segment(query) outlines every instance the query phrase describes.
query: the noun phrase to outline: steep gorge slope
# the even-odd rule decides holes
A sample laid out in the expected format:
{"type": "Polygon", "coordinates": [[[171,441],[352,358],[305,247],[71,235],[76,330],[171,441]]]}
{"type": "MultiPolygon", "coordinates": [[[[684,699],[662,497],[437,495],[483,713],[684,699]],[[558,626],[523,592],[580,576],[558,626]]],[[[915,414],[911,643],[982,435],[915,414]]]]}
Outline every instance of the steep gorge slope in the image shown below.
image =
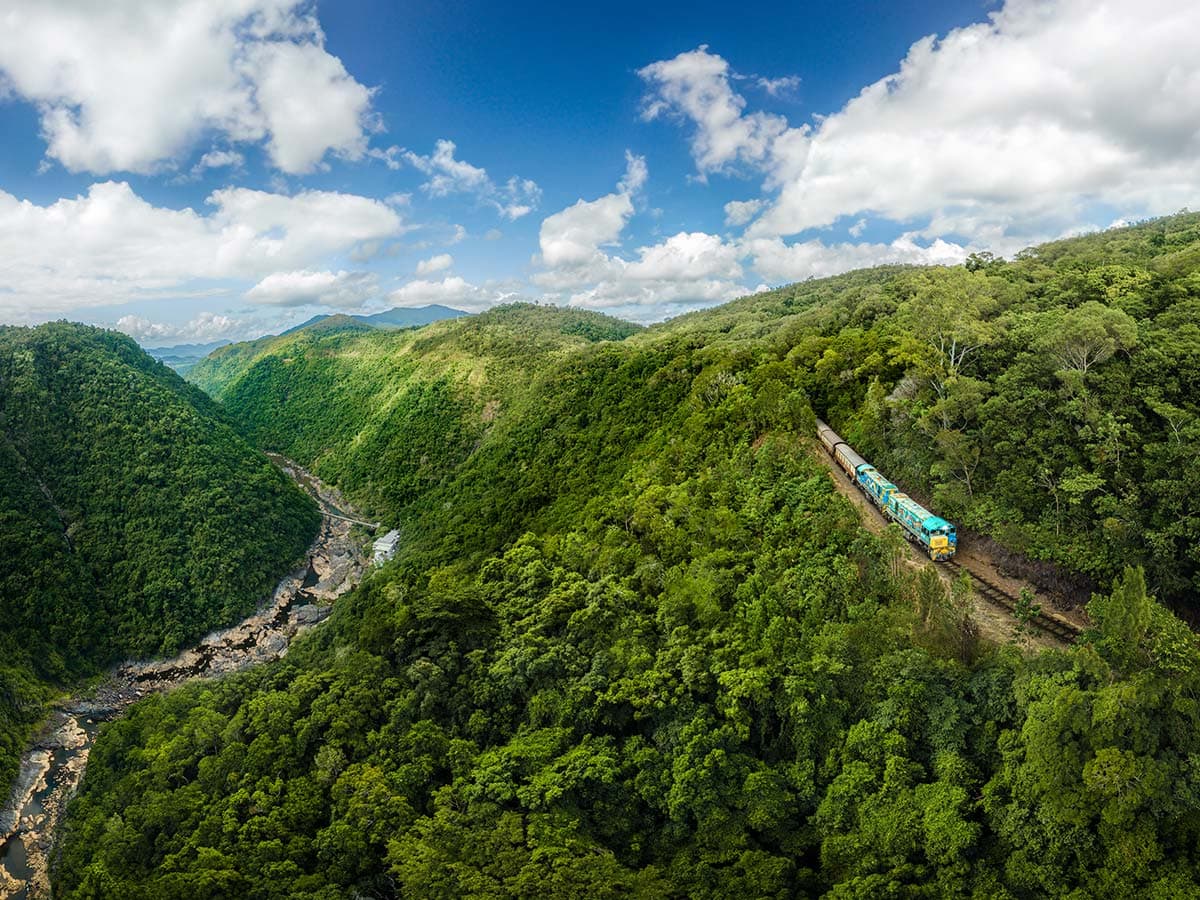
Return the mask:
{"type": "Polygon", "coordinates": [[[142,703],[99,739],[64,841],[60,886],[64,896],[762,896],[1186,896],[1198,890],[1200,831],[1200,653],[1194,635],[1148,595],[1140,561],[1160,588],[1193,578],[1186,551],[1134,532],[1171,515],[1186,527],[1195,501],[1147,491],[1148,515],[1110,501],[1155,480],[1157,441],[1195,452],[1189,325],[1200,217],[1185,216],[1040,249],[1012,263],[976,258],[967,269],[881,269],[788,287],[634,334],[585,316],[587,341],[562,326],[574,313],[521,306],[395,338],[325,332],[262,348],[222,371],[217,393],[254,438],[317,467],[404,528],[399,556],[341,602],[330,623],[272,668],[142,703]],[[973,641],[964,583],[948,591],[931,568],[909,576],[887,543],[866,534],[810,453],[814,409],[831,417],[902,478],[977,525],[1112,585],[1089,605],[1096,628],[1076,647],[1028,658],[973,641]],[[1031,455],[1002,442],[1048,426],[1047,447],[1033,447],[1061,501],[1030,472],[960,486],[954,452],[995,476],[1031,455]],[[1097,435],[1109,416],[1138,417],[1138,439],[1121,438],[1119,467],[1097,435]],[[943,357],[931,325],[970,339],[968,356],[943,357]],[[1095,349],[1084,371],[1072,368],[1066,334],[1095,349]],[[1170,418],[1146,415],[1162,402],[1179,411],[1170,418]]]}
{"type": "Polygon", "coordinates": [[[7,785],[28,726],[40,716],[49,683],[63,684],[117,658],[173,651],[213,627],[246,613],[304,548],[320,520],[313,504],[238,435],[212,400],[148,357],[124,335],[56,322],[35,329],[0,328],[0,541],[4,562],[0,577],[0,783],[7,785]]]}
{"type": "Polygon", "coordinates": [[[500,418],[507,418],[513,405],[541,402],[542,396],[529,393],[531,380],[557,360],[601,340],[620,340],[639,330],[636,326],[589,312],[509,305],[473,318],[436,323],[418,330],[398,332],[366,331],[356,326],[330,328],[323,323],[294,334],[221,349],[191,372],[190,379],[218,399],[258,445],[306,462],[322,479],[340,484],[364,509],[389,517],[446,478],[500,418]]]}

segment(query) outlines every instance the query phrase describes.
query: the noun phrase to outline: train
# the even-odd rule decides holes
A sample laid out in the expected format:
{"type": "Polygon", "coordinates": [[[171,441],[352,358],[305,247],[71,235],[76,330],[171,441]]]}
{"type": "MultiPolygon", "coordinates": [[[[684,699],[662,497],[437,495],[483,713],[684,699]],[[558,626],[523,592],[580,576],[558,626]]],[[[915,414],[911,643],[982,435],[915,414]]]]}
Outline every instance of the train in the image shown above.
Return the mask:
{"type": "Polygon", "coordinates": [[[951,559],[955,555],[957,547],[956,529],[953,524],[933,514],[901,491],[864,459],[824,422],[817,419],[817,434],[822,444],[835,461],[867,496],[887,517],[900,525],[908,539],[921,546],[934,562],[951,559]]]}

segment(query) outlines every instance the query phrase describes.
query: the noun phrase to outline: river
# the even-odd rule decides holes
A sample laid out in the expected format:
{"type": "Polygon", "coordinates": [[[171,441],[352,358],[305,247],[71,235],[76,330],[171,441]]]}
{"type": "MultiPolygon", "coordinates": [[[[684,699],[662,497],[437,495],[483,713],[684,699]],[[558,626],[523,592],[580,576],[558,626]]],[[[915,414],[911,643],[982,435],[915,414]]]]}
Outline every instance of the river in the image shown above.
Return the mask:
{"type": "Polygon", "coordinates": [[[319,503],[324,514],[320,530],[309,550],[308,561],[281,580],[271,597],[259,610],[239,624],[207,635],[194,647],[171,659],[130,662],[116,667],[98,687],[60,703],[22,757],[19,775],[4,807],[0,809],[0,900],[35,900],[49,896],[49,870],[56,829],[84,774],[87,758],[101,724],[121,716],[132,703],[149,694],[165,691],[191,680],[217,677],[282,657],[293,637],[328,617],[334,600],[357,584],[367,564],[362,541],[351,536],[351,523],[340,516],[357,516],[339,493],[291,462],[272,455],[272,460],[319,503]]]}

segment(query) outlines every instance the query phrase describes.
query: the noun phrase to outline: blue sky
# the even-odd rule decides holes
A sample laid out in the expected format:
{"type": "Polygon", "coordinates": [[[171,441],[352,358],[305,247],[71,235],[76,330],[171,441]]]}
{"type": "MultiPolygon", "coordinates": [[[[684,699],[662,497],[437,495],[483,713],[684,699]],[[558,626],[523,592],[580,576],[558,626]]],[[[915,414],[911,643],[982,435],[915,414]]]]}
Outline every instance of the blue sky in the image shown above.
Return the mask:
{"type": "Polygon", "coordinates": [[[361,312],[438,302],[475,311],[511,298],[574,304],[648,322],[774,285],[883,262],[955,263],[976,249],[1011,254],[1034,242],[1195,205],[1200,191],[1200,66],[1190,36],[1200,32],[1199,8],[1183,0],[1012,0],[1008,2],[763,3],[741,11],[725,3],[500,4],[475,2],[309,3],[278,0],[116,0],[108,4],[48,0],[0,6],[0,293],[0,321],[22,324],[64,317],[122,328],[148,345],[257,336],[325,311],[361,312]]]}

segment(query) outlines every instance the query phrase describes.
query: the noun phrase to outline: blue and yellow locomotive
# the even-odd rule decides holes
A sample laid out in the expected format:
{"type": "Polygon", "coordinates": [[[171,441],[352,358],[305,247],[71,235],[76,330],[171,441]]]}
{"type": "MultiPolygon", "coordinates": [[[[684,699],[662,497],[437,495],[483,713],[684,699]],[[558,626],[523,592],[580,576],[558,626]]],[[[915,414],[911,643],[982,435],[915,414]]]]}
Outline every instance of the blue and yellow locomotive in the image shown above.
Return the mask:
{"type": "Polygon", "coordinates": [[[826,424],[817,419],[817,431],[821,442],[840,467],[844,469],[860,488],[888,517],[901,525],[909,539],[921,545],[934,561],[949,559],[955,555],[957,543],[955,525],[931,513],[901,491],[859,455],[826,424]]]}

